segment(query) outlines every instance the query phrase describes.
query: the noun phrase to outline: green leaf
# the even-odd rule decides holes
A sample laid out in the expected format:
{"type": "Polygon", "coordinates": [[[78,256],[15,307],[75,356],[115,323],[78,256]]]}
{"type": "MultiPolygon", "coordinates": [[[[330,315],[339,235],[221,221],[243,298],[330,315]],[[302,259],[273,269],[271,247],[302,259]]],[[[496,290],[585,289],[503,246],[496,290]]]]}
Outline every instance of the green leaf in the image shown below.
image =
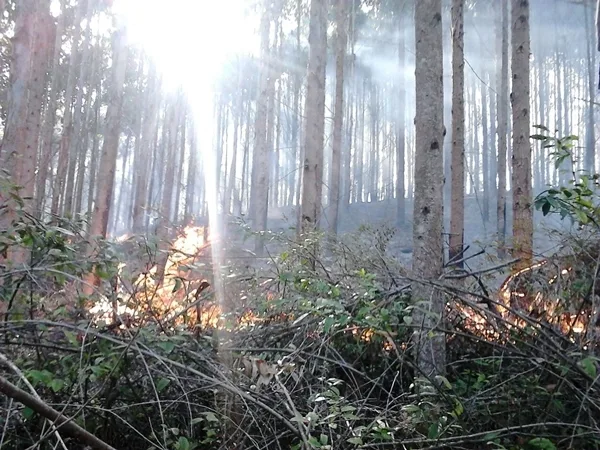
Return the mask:
{"type": "Polygon", "coordinates": [[[182,436],[182,437],[179,438],[176,445],[177,450],[189,450],[191,449],[189,441],[187,438],[182,436]]]}
{"type": "Polygon", "coordinates": [[[179,278],[175,278],[175,284],[173,288],[172,293],[175,293],[181,289],[183,285],[182,280],[179,278]]]}
{"type": "Polygon", "coordinates": [[[529,446],[533,448],[543,450],[556,450],[556,447],[553,442],[546,438],[533,438],[535,439],[531,439],[528,443],[528,447],[529,446]]]}
{"type": "Polygon", "coordinates": [[[597,376],[596,359],[591,357],[588,357],[582,360],[581,360],[579,364],[584,371],[590,378],[595,379],[597,376]]]}
{"type": "Polygon", "coordinates": [[[212,412],[205,412],[207,413],[203,413],[203,414],[208,422],[220,423],[218,422],[220,422],[217,416],[212,412]]]}
{"type": "Polygon", "coordinates": [[[322,445],[327,445],[328,443],[328,435],[322,433],[320,436],[319,440],[322,445]]]}
{"type": "Polygon", "coordinates": [[[171,380],[167,378],[160,378],[156,384],[156,388],[157,392],[161,392],[162,391],[170,384],[171,380]]]}
{"type": "Polygon", "coordinates": [[[308,443],[314,448],[321,448],[321,444],[317,438],[313,436],[312,436],[308,439],[308,443]]]}
{"type": "Polygon", "coordinates": [[[158,344],[159,347],[164,350],[167,354],[171,353],[174,349],[175,347],[175,343],[170,341],[163,341],[158,344]]]}
{"type": "Polygon", "coordinates": [[[549,128],[542,124],[536,124],[531,126],[534,128],[539,129],[540,129],[547,132],[550,132],[549,128]]]}
{"type": "Polygon", "coordinates": [[[58,392],[63,388],[64,384],[63,380],[59,379],[53,379],[49,384],[50,390],[51,388],[54,392],[58,392]]]}
{"type": "Polygon", "coordinates": [[[437,439],[439,436],[439,427],[438,423],[433,423],[429,426],[428,431],[428,438],[431,439],[437,439]]]}
{"type": "Polygon", "coordinates": [[[331,316],[328,316],[325,320],[323,326],[323,332],[328,334],[334,324],[335,323],[335,319],[331,316]]]}
{"type": "Polygon", "coordinates": [[[361,438],[359,437],[352,437],[347,439],[347,442],[351,444],[358,445],[363,445],[363,442],[361,438]]]}
{"type": "Polygon", "coordinates": [[[542,204],[542,208],[541,209],[544,216],[546,216],[550,213],[551,207],[551,206],[550,202],[546,201],[542,204]]]}
{"type": "Polygon", "coordinates": [[[28,407],[25,407],[21,412],[24,418],[26,419],[30,419],[32,418],[34,414],[34,410],[28,407]]]}
{"type": "Polygon", "coordinates": [[[534,134],[530,136],[531,139],[543,141],[547,140],[547,137],[541,134],[534,134]]]}

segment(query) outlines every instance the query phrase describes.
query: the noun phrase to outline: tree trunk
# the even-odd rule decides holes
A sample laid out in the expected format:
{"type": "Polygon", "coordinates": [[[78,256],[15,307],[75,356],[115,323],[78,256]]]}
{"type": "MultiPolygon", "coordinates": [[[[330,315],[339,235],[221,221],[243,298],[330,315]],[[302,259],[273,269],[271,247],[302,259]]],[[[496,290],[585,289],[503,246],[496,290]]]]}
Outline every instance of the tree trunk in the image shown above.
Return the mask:
{"type": "MultiPolygon", "coordinates": [[[[85,172],[85,151],[80,145],[82,125],[85,114],[82,108],[83,101],[84,87],[87,84],[91,66],[90,59],[92,53],[90,44],[91,30],[91,22],[93,10],[91,0],[88,0],[87,5],[86,18],[87,22],[86,31],[82,39],[81,60],[79,69],[78,86],[74,108],[73,119],[73,125],[68,138],[69,152],[69,160],[64,197],[64,213],[72,215],[77,212],[73,210],[75,191],[75,185],[76,171],[85,172]]],[[[75,45],[74,50],[78,49],[75,45]]]]}
{"type": "Polygon", "coordinates": [[[529,84],[530,64],[529,0],[512,0],[512,78],[513,82],[511,95],[513,127],[512,189],[513,195],[513,257],[521,259],[514,270],[526,267],[531,264],[532,258],[533,232],[532,198],[531,187],[531,148],[529,140],[530,132],[530,88],[529,84]]]}
{"type": "Polygon", "coordinates": [[[592,31],[593,16],[591,11],[588,11],[588,5],[584,2],[586,22],[587,51],[588,55],[587,60],[587,86],[586,119],[585,161],[584,170],[591,174],[595,174],[595,149],[596,141],[595,134],[594,105],[596,84],[595,81],[596,51],[595,53],[593,43],[594,34],[592,31]]]}
{"type": "Polygon", "coordinates": [[[81,32],[81,25],[82,17],[86,7],[86,1],[81,1],[77,6],[74,21],[75,25],[69,60],[69,66],[66,90],[65,93],[65,102],[63,120],[63,129],[60,144],[56,178],[55,179],[51,211],[54,214],[60,214],[63,210],[66,180],[68,169],[70,163],[74,164],[73,157],[70,153],[72,151],[70,141],[73,133],[72,120],[72,102],[75,89],[78,49],[81,32]]]}
{"type": "Polygon", "coordinates": [[[396,189],[396,196],[397,212],[396,221],[398,226],[404,226],[406,220],[405,183],[406,135],[405,127],[406,123],[406,79],[405,75],[406,65],[405,48],[406,44],[405,39],[405,28],[406,22],[403,16],[403,7],[399,7],[399,35],[398,56],[400,69],[399,90],[396,132],[396,169],[397,174],[396,189]]]}
{"type": "MultiPolygon", "coordinates": [[[[416,98],[415,130],[416,136],[415,169],[415,187],[413,221],[413,270],[421,279],[437,280],[441,274],[443,263],[443,178],[444,174],[443,157],[444,124],[443,117],[444,104],[443,73],[442,10],[441,0],[419,0],[415,6],[415,32],[416,50],[415,54],[416,98]]],[[[412,287],[413,299],[419,306],[415,311],[413,319],[419,328],[415,331],[416,357],[418,368],[423,375],[430,377],[445,373],[445,336],[434,329],[443,321],[444,297],[429,285],[415,282],[412,287]]]]}
{"type": "Polygon", "coordinates": [[[449,261],[456,261],[461,260],[464,246],[464,201],[465,169],[464,165],[465,149],[465,134],[464,130],[465,118],[464,93],[464,0],[453,0],[452,7],[452,80],[453,84],[452,91],[452,142],[451,165],[451,207],[449,249],[449,261]]]}
{"type": "Polygon", "coordinates": [[[35,210],[40,218],[42,217],[46,199],[46,191],[52,158],[52,152],[54,132],[54,128],[56,117],[56,108],[60,78],[59,73],[61,46],[65,20],[65,0],[61,0],[61,10],[55,30],[52,63],[49,72],[49,76],[51,80],[43,123],[41,138],[41,153],[38,162],[38,176],[36,182],[35,210]]]}
{"type": "Polygon", "coordinates": [[[344,68],[347,39],[347,0],[337,0],[336,9],[337,34],[336,35],[336,65],[335,98],[332,151],[329,205],[331,215],[329,224],[330,228],[330,232],[333,236],[337,236],[340,202],[340,191],[341,171],[342,133],[344,110],[344,68]]]}
{"type": "MultiPolygon", "coordinates": [[[[113,36],[113,53],[112,82],[110,96],[107,107],[103,146],[98,174],[98,185],[93,214],[91,218],[90,233],[92,237],[106,238],[115,176],[119,142],[121,119],[121,113],[123,101],[123,88],[128,56],[128,49],[125,43],[125,35],[124,28],[120,27],[113,36]]],[[[93,291],[93,286],[97,285],[98,281],[95,275],[91,274],[84,285],[84,294],[91,295],[93,291]]]]}
{"type": "Polygon", "coordinates": [[[482,147],[482,153],[481,157],[482,163],[482,210],[483,221],[487,224],[489,221],[489,210],[490,188],[490,173],[489,169],[490,151],[490,135],[488,129],[488,106],[487,93],[488,87],[482,83],[481,86],[482,122],[482,130],[483,134],[482,147]]]}
{"type": "Polygon", "coordinates": [[[157,130],[158,111],[160,101],[158,91],[159,83],[157,79],[156,70],[152,65],[148,78],[146,97],[146,107],[144,113],[141,137],[139,145],[136,140],[136,146],[134,160],[134,182],[135,194],[132,214],[133,218],[133,231],[137,233],[141,232],[144,228],[149,206],[148,201],[149,197],[148,186],[148,181],[151,165],[151,158],[143,155],[150,155],[154,143],[157,130]]]}
{"type": "Polygon", "coordinates": [[[500,45],[501,61],[499,75],[500,80],[498,84],[500,88],[499,93],[497,107],[498,112],[497,115],[498,125],[497,129],[498,139],[498,156],[497,171],[498,175],[497,206],[498,257],[503,260],[506,256],[506,227],[507,223],[506,210],[506,172],[507,168],[508,112],[508,14],[508,2],[502,2],[501,7],[501,16],[498,21],[498,41],[500,45]]]}
{"type": "MultiPolygon", "coordinates": [[[[261,59],[260,84],[255,117],[255,134],[252,163],[252,171],[250,207],[250,215],[253,225],[253,230],[259,233],[266,231],[268,211],[269,152],[267,145],[267,121],[269,101],[268,97],[269,91],[269,74],[270,70],[269,55],[269,44],[270,20],[267,5],[265,1],[265,9],[261,21],[261,59]]],[[[262,235],[257,235],[255,243],[255,251],[258,256],[262,256],[264,249],[264,239],[262,235]]]]}
{"type": "Polygon", "coordinates": [[[327,5],[325,0],[311,0],[310,12],[309,55],[305,109],[304,153],[300,230],[302,234],[314,231],[318,226],[321,210],[323,170],[324,125],[327,49],[327,5]]]}

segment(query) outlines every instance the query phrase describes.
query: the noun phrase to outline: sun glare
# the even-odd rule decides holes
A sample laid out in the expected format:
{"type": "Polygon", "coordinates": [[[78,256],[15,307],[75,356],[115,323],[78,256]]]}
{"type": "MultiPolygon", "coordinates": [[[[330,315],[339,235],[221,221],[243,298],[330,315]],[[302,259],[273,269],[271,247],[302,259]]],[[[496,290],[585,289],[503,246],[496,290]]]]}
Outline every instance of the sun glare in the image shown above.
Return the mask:
{"type": "Polygon", "coordinates": [[[163,0],[115,0],[115,12],[125,20],[129,42],[142,48],[153,59],[168,85],[182,86],[186,91],[205,88],[213,83],[228,59],[237,54],[246,54],[256,52],[259,46],[254,22],[247,2],[243,0],[173,0],[166,5],[163,0]]]}
{"type": "MultiPolygon", "coordinates": [[[[211,231],[218,231],[218,190],[216,184],[217,163],[214,148],[215,125],[214,106],[219,79],[236,56],[258,53],[259,44],[256,15],[246,0],[173,0],[166,5],[163,0],[115,0],[115,10],[120,20],[124,20],[130,45],[138,46],[153,60],[163,77],[164,88],[168,93],[181,89],[187,99],[194,122],[194,132],[203,164],[211,231]]],[[[213,289],[218,303],[222,304],[224,295],[220,270],[222,258],[220,244],[215,241],[211,246],[214,271],[213,289]]]]}

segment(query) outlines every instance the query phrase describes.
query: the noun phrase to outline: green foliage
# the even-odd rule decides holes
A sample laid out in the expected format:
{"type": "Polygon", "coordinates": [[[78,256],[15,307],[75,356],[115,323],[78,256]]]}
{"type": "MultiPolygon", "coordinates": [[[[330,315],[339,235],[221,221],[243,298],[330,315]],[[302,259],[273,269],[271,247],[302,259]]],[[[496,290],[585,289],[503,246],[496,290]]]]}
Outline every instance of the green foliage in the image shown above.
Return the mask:
{"type": "MultiPolygon", "coordinates": [[[[568,181],[568,185],[549,189],[538,195],[535,200],[535,207],[545,215],[553,213],[560,215],[561,219],[569,217],[573,223],[583,226],[593,225],[599,227],[600,209],[597,189],[600,185],[600,174],[587,174],[583,173],[578,176],[573,172],[568,181]]],[[[543,148],[553,149],[550,155],[555,160],[555,167],[559,170],[567,160],[572,167],[575,162],[572,155],[574,143],[579,139],[575,136],[568,136],[561,138],[549,136],[546,132],[550,131],[546,127],[538,125],[537,127],[546,133],[531,135],[532,139],[541,141],[543,148]]]]}

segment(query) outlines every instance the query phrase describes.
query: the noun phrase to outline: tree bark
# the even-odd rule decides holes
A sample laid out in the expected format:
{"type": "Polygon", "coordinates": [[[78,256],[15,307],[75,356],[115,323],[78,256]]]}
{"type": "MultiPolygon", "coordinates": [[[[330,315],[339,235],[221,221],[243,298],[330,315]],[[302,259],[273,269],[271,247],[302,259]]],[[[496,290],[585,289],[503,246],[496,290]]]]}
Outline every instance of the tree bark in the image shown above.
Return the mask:
{"type": "Polygon", "coordinates": [[[73,163],[72,159],[70,141],[73,133],[72,122],[72,103],[76,82],[76,76],[78,49],[81,32],[81,24],[82,18],[86,5],[86,1],[81,1],[77,6],[74,21],[74,32],[69,60],[69,66],[66,90],[65,93],[65,102],[63,120],[63,129],[60,144],[56,178],[55,179],[51,210],[52,214],[59,214],[63,212],[66,180],[69,164],[73,163]]]}
{"type": "Polygon", "coordinates": [[[497,115],[498,125],[497,129],[498,139],[498,153],[497,174],[498,178],[497,201],[497,212],[498,256],[501,260],[506,257],[506,227],[507,223],[506,210],[506,185],[508,125],[508,12],[508,2],[502,2],[501,7],[501,15],[498,21],[498,41],[500,45],[501,61],[499,73],[500,80],[498,84],[500,88],[497,105],[498,111],[497,115]]]}
{"type": "MultiPolygon", "coordinates": [[[[415,122],[416,144],[414,176],[415,182],[415,193],[413,219],[413,270],[420,278],[435,280],[441,275],[443,263],[443,178],[444,174],[443,155],[444,124],[443,117],[444,106],[443,69],[442,12],[441,0],[419,0],[415,6],[415,18],[416,64],[415,68],[416,84],[416,109],[415,122]]],[[[434,330],[443,319],[444,297],[429,285],[415,282],[412,288],[413,298],[417,306],[413,318],[418,327],[415,333],[415,346],[417,365],[423,375],[430,377],[445,373],[445,335],[434,330]]]]}
{"type": "Polygon", "coordinates": [[[398,56],[400,68],[399,90],[396,132],[396,170],[397,174],[396,189],[396,200],[397,210],[396,221],[398,226],[404,226],[406,219],[406,207],[405,196],[406,192],[405,181],[406,159],[406,84],[405,69],[406,71],[405,28],[406,22],[403,16],[403,7],[399,7],[399,35],[398,56]]]}
{"type": "MultiPolygon", "coordinates": [[[[268,206],[269,153],[267,145],[267,123],[269,100],[269,74],[270,70],[269,55],[269,40],[270,28],[269,5],[265,0],[265,8],[261,21],[261,64],[259,88],[255,118],[255,134],[252,163],[252,170],[250,206],[250,214],[254,231],[260,233],[266,231],[267,226],[268,206]]],[[[259,257],[264,253],[264,238],[260,234],[256,236],[255,251],[259,257]]]]}
{"type": "Polygon", "coordinates": [[[329,223],[331,236],[337,236],[340,204],[340,197],[342,137],[342,133],[344,113],[344,69],[347,40],[347,1],[343,0],[337,0],[336,9],[337,34],[336,35],[336,66],[335,97],[332,150],[331,171],[329,202],[329,207],[331,214],[329,223]]]}
{"type": "Polygon", "coordinates": [[[321,212],[321,200],[323,177],[324,118],[325,106],[325,94],[327,47],[327,6],[325,0],[311,0],[310,13],[309,56],[305,105],[305,118],[303,178],[302,186],[300,230],[302,234],[308,233],[317,229],[321,212]]]}
{"type": "Polygon", "coordinates": [[[155,66],[151,66],[145,95],[146,99],[146,106],[144,114],[140,144],[136,141],[136,146],[134,160],[134,184],[135,192],[133,209],[132,213],[133,217],[133,231],[137,233],[141,232],[145,226],[145,219],[147,215],[149,194],[148,191],[148,180],[150,172],[150,168],[151,158],[143,156],[151,154],[157,127],[159,103],[158,84],[155,66]]]}
{"type": "Polygon", "coordinates": [[[513,257],[520,260],[516,266],[515,270],[529,266],[532,262],[533,240],[533,223],[531,181],[531,148],[529,140],[530,132],[530,40],[529,17],[529,0],[512,0],[512,78],[513,82],[511,98],[512,108],[513,137],[512,180],[513,206],[513,257]]]}
{"type": "Polygon", "coordinates": [[[56,117],[57,101],[60,77],[59,74],[61,46],[65,20],[65,0],[61,0],[61,10],[55,30],[52,63],[49,74],[51,80],[48,94],[41,135],[41,152],[38,162],[38,166],[39,170],[36,182],[35,210],[39,217],[42,217],[46,199],[46,192],[48,181],[48,176],[51,168],[54,128],[56,117]]]}
{"type": "Polygon", "coordinates": [[[464,161],[465,153],[465,134],[464,130],[465,118],[464,91],[464,0],[453,0],[451,12],[452,20],[452,83],[452,140],[451,163],[451,207],[449,249],[449,261],[457,261],[462,259],[464,244],[464,197],[465,175],[464,161]]]}
{"type": "MultiPolygon", "coordinates": [[[[90,236],[98,238],[106,238],[114,183],[118,151],[121,122],[121,115],[123,100],[123,89],[128,57],[128,49],[125,43],[125,30],[121,25],[113,36],[113,59],[112,76],[113,80],[106,113],[105,133],[98,174],[98,184],[95,202],[90,227],[90,236]]],[[[97,285],[98,281],[94,273],[85,278],[84,293],[89,296],[93,293],[93,286],[97,285]]]]}

